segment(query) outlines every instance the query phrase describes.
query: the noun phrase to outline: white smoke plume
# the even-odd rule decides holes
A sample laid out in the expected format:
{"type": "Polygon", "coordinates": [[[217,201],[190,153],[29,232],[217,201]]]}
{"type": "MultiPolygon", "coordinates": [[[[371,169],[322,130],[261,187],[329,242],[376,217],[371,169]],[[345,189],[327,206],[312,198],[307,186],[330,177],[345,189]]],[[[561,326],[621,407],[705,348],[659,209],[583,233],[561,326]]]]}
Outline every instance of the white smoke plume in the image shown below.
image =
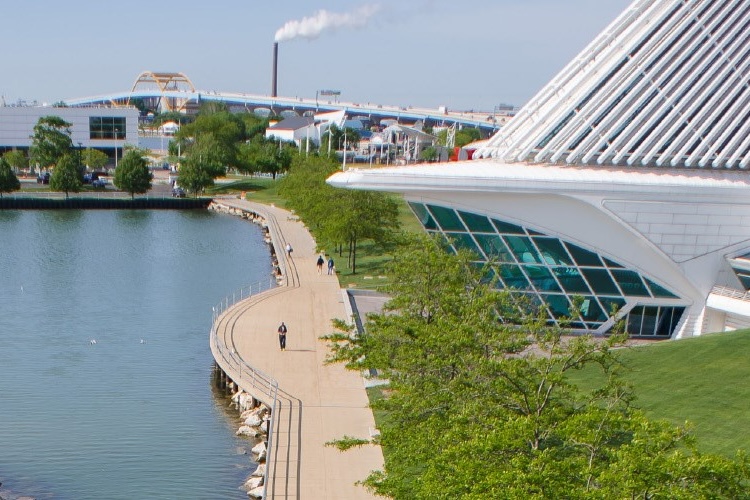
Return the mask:
{"type": "Polygon", "coordinates": [[[297,38],[303,38],[312,39],[316,38],[323,32],[329,30],[335,30],[339,28],[353,28],[365,26],[370,18],[380,10],[380,5],[375,4],[373,5],[364,5],[351,12],[345,13],[337,13],[324,10],[319,11],[311,17],[305,17],[300,20],[294,20],[288,21],[275,33],[275,42],[281,42],[291,40],[297,38]]]}

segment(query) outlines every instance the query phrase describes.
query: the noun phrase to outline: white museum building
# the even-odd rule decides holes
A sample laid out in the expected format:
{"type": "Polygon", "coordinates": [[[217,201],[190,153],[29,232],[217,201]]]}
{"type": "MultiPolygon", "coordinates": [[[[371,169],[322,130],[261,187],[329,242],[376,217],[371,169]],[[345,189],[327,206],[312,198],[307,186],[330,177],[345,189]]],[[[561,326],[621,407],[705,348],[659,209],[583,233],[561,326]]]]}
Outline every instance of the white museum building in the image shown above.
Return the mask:
{"type": "Polygon", "coordinates": [[[526,105],[468,161],[368,169],[352,169],[335,174],[327,181],[336,187],[401,192],[427,231],[444,235],[453,248],[471,248],[481,261],[493,261],[499,286],[526,296],[546,313],[551,324],[571,313],[573,296],[582,298],[581,314],[571,319],[573,330],[604,334],[622,317],[631,336],[645,338],[681,338],[750,326],[750,213],[750,2],[739,0],[636,0],[526,105]]]}

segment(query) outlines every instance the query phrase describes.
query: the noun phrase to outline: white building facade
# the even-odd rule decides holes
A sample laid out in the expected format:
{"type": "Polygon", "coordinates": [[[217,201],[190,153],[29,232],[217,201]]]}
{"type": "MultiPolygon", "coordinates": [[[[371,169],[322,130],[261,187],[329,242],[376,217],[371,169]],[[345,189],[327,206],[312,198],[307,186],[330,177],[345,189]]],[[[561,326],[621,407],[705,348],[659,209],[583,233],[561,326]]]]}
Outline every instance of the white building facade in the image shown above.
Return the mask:
{"type": "Polygon", "coordinates": [[[745,169],[750,161],[750,3],[739,1],[637,0],[488,141],[469,162],[340,172],[328,180],[334,186],[402,192],[427,231],[443,234],[453,247],[473,249],[479,261],[494,261],[499,286],[524,295],[546,312],[551,324],[570,314],[574,300],[581,300],[580,315],[572,318],[572,329],[604,334],[622,317],[631,336],[649,338],[681,338],[750,325],[750,309],[745,292],[750,286],[750,175],[745,169]]]}
{"type": "Polygon", "coordinates": [[[138,123],[139,111],[133,107],[64,107],[42,106],[0,106],[0,150],[17,148],[26,149],[30,147],[35,126],[40,118],[47,116],[57,116],[71,124],[71,139],[74,147],[90,148],[121,151],[125,144],[138,145],[138,123]]]}

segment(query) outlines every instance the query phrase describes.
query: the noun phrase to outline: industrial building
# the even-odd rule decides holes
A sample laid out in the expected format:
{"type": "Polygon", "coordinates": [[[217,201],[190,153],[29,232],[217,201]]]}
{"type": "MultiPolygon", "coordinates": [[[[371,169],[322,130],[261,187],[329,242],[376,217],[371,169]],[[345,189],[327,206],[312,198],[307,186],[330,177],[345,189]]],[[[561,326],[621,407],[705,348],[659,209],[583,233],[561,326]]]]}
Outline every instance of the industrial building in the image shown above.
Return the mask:
{"type": "Polygon", "coordinates": [[[571,314],[573,297],[580,297],[583,305],[570,326],[576,331],[606,334],[617,319],[624,319],[631,337],[662,339],[689,337],[711,332],[750,326],[750,190],[750,84],[750,3],[741,1],[636,0],[482,147],[475,152],[472,161],[369,169],[353,169],[335,174],[327,181],[334,186],[402,193],[427,231],[443,235],[454,248],[470,248],[481,262],[493,261],[499,286],[526,297],[546,314],[551,324],[571,314]]]}

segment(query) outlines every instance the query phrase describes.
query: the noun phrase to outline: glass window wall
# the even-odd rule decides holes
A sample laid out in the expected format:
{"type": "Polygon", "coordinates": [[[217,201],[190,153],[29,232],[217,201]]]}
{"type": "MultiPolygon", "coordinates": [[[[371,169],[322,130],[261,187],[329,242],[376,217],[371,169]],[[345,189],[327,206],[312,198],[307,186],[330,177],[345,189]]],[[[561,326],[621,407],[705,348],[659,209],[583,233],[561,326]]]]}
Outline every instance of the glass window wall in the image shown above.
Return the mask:
{"type": "MultiPolygon", "coordinates": [[[[610,259],[580,246],[507,221],[440,206],[414,202],[409,205],[428,232],[440,234],[446,242],[450,242],[450,249],[469,249],[477,255],[477,266],[492,261],[498,287],[510,290],[527,299],[525,303],[544,309],[552,323],[567,318],[566,327],[584,330],[598,330],[608,321],[613,313],[641,300],[670,299],[671,305],[636,305],[626,317],[626,329],[630,335],[648,337],[670,337],[685,308],[672,305],[679,297],[665,287],[610,259]],[[575,317],[565,318],[573,312],[573,301],[580,304],[575,317]]],[[[494,279],[491,272],[485,279],[494,279]]]]}

